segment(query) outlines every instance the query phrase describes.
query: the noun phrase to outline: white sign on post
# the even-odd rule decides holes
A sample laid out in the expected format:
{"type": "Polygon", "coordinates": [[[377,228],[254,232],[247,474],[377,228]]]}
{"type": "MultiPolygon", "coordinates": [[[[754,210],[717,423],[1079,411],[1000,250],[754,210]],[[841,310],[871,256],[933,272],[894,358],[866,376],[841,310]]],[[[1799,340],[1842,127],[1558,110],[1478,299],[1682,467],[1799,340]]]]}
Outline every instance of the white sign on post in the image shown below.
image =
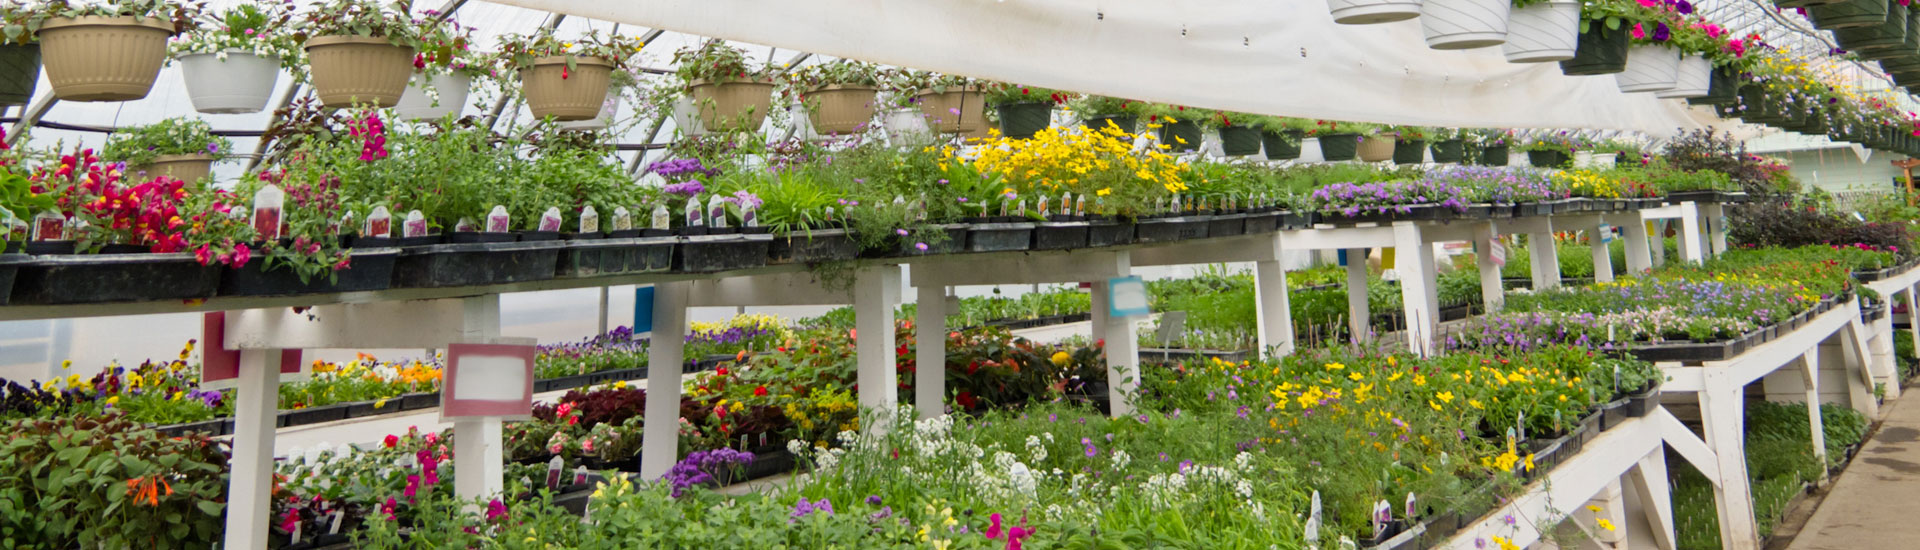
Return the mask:
{"type": "Polygon", "coordinates": [[[1597,230],[1604,245],[1610,243],[1614,240],[1614,228],[1609,224],[1601,223],[1597,230]]]}
{"type": "Polygon", "coordinates": [[[1110,316],[1115,317],[1143,316],[1151,314],[1147,292],[1142,279],[1137,276],[1111,278],[1108,284],[1110,316]]]}
{"type": "Polygon", "coordinates": [[[1489,255],[1493,264],[1497,266],[1504,267],[1507,261],[1507,253],[1505,244],[1496,239],[1490,241],[1490,246],[1489,255]]]}

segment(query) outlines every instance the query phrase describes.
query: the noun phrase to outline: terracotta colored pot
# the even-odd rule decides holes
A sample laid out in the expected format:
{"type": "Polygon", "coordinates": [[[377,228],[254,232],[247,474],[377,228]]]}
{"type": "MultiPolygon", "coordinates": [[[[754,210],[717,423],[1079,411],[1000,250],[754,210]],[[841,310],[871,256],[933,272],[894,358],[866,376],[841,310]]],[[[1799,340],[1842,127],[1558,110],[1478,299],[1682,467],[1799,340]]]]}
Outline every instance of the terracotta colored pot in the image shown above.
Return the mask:
{"type": "Polygon", "coordinates": [[[560,121],[574,121],[592,119],[600,114],[610,89],[613,63],[596,57],[576,57],[570,70],[567,56],[549,56],[536,59],[533,67],[520,70],[524,95],[531,113],[537,118],[551,116],[560,121]]]}
{"type": "Polygon", "coordinates": [[[143,98],[149,93],[167,54],[167,40],[174,33],[171,24],[161,19],[151,18],[86,16],[78,18],[55,18],[47,20],[39,32],[43,60],[49,81],[57,98],[66,101],[125,101],[143,98]]]}
{"type": "Polygon", "coordinates": [[[384,108],[397,105],[412,75],[413,48],[391,45],[386,39],[356,36],[316,36],[306,41],[305,48],[311,58],[310,72],[316,93],[323,105],[330,107],[349,107],[356,103],[369,104],[384,108]]]}
{"type": "Polygon", "coordinates": [[[809,119],[815,132],[824,135],[854,133],[866,128],[874,118],[877,92],[876,88],[868,86],[840,85],[830,85],[805,93],[805,102],[809,112],[809,119]]]}
{"type": "Polygon", "coordinates": [[[977,89],[953,89],[943,92],[924,91],[916,97],[916,101],[927,120],[930,128],[939,133],[960,133],[967,134],[985,131],[985,106],[983,93],[977,89]]]}

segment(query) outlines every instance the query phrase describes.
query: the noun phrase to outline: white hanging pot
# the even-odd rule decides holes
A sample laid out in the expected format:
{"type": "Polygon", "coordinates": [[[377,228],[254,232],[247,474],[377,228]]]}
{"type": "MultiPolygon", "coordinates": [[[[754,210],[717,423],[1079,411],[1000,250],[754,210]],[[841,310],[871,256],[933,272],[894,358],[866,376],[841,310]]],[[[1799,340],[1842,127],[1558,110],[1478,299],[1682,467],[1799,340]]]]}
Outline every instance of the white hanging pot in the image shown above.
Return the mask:
{"type": "Polygon", "coordinates": [[[704,135],[708,132],[699,118],[697,110],[689,97],[684,95],[676,98],[671,107],[671,114],[676,126],[684,136],[690,137],[704,135]]]}
{"type": "Polygon", "coordinates": [[[588,131],[605,129],[611,126],[618,116],[622,95],[617,89],[609,92],[603,101],[599,113],[596,117],[583,120],[557,123],[560,128],[568,130],[579,130],[588,131]]]}
{"type": "Polygon", "coordinates": [[[882,125],[887,133],[889,143],[896,145],[921,142],[931,138],[931,129],[920,109],[915,107],[906,107],[888,110],[883,117],[882,125]]]}
{"type": "Polygon", "coordinates": [[[1629,48],[1627,64],[1624,71],[1615,75],[1616,83],[1622,93],[1642,93],[1669,90],[1674,87],[1677,77],[1680,56],[1677,51],[1660,46],[1648,45],[1636,45],[1629,48]]]}
{"type": "Polygon", "coordinates": [[[1699,55],[1690,55],[1680,59],[1677,70],[1675,86],[1671,89],[1655,93],[1658,98],[1694,98],[1707,96],[1710,90],[1713,67],[1710,61],[1699,55]]]}
{"type": "Polygon", "coordinates": [[[1610,169],[1616,166],[1619,153],[1592,153],[1592,167],[1599,169],[1610,169]]]}
{"type": "Polygon", "coordinates": [[[394,109],[397,116],[407,119],[420,120],[431,120],[458,113],[464,109],[471,85],[471,77],[455,73],[436,75],[429,77],[416,72],[394,109]]]}
{"type": "Polygon", "coordinates": [[[1375,24],[1402,21],[1419,17],[1421,10],[1422,0],[1327,0],[1332,18],[1338,24],[1375,24]]]}
{"type": "Polygon", "coordinates": [[[1532,5],[1511,11],[1507,25],[1507,35],[1503,51],[1508,62],[1515,63],[1538,63],[1562,61],[1574,58],[1577,45],[1582,4],[1576,1],[1555,0],[1532,5]]]}
{"type": "Polygon", "coordinates": [[[1420,18],[1429,48],[1441,50],[1475,49],[1501,45],[1507,41],[1509,15],[1511,10],[1511,0],[1425,0],[1421,12],[1420,18]]]}
{"type": "Polygon", "coordinates": [[[1591,168],[1595,166],[1595,154],[1591,151],[1574,151],[1573,166],[1577,168],[1591,168]]]}
{"type": "Polygon", "coordinates": [[[260,112],[266,108],[280,72],[280,62],[277,58],[261,56],[250,53],[231,50],[221,54],[207,53],[186,55],[179,58],[189,97],[196,111],[209,114],[231,114],[260,112]]]}

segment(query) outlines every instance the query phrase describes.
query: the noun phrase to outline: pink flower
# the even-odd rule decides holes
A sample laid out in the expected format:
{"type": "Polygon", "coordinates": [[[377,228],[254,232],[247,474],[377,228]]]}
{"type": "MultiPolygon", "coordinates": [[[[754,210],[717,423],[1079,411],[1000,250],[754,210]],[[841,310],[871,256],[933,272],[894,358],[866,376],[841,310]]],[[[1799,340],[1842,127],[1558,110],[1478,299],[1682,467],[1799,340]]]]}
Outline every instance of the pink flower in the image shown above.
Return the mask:
{"type": "Polygon", "coordinates": [[[995,513],[990,516],[990,526],[983,533],[988,539],[998,539],[1002,532],[1002,517],[1000,513],[995,513]]]}
{"type": "Polygon", "coordinates": [[[384,446],[387,448],[394,448],[398,444],[399,440],[397,436],[390,434],[384,438],[384,446]]]}
{"type": "Polygon", "coordinates": [[[1643,7],[1651,8],[1656,7],[1660,4],[1658,0],[1638,0],[1640,5],[1643,7]]]}
{"type": "MultiPolygon", "coordinates": [[[[1641,23],[1635,23],[1631,29],[1631,36],[1635,39],[1646,39],[1646,34],[1641,23]]],[[[1650,0],[1641,0],[1644,5],[1650,0]]]]}
{"type": "Polygon", "coordinates": [[[508,510],[503,502],[497,499],[493,499],[488,504],[486,515],[487,521],[492,522],[506,518],[508,510]]]}

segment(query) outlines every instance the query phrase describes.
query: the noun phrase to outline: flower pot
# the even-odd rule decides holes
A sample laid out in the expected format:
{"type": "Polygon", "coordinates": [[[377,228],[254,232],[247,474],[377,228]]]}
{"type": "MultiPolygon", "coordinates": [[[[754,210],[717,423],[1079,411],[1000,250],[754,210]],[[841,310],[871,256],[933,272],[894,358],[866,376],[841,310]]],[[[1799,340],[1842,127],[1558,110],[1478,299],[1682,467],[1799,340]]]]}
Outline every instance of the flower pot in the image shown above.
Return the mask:
{"type": "Polygon", "coordinates": [[[1511,0],[1425,0],[1421,8],[1420,21],[1429,47],[1438,50],[1456,50],[1482,48],[1502,45],[1507,41],[1511,0]]]}
{"type": "Polygon", "coordinates": [[[531,67],[519,70],[528,109],[535,118],[551,117],[561,122],[593,119],[599,115],[609,93],[613,63],[597,57],[546,56],[536,59],[531,67]]]}
{"type": "Polygon", "coordinates": [[[1603,170],[1614,168],[1617,164],[1619,153],[1593,153],[1590,160],[1590,166],[1594,168],[1603,170]]]}
{"type": "Polygon", "coordinates": [[[908,107],[890,110],[883,118],[882,123],[891,144],[898,145],[905,143],[923,143],[930,140],[931,132],[924,114],[915,108],[908,107]]]}
{"type": "MultiPolygon", "coordinates": [[[[1841,48],[1863,54],[1868,50],[1898,48],[1906,44],[1909,19],[1907,6],[1895,2],[1887,4],[1887,14],[1883,22],[1878,24],[1836,29],[1833,33],[1834,38],[1841,48]]],[[[1911,54],[1911,50],[1897,54],[1911,54]]]]}
{"type": "Polygon", "coordinates": [[[733,81],[718,83],[702,80],[695,80],[691,83],[690,94],[701,124],[706,130],[733,131],[739,130],[754,131],[759,129],[771,109],[774,84],[767,82],[745,81],[733,81]]]}
{"type": "Polygon", "coordinates": [[[552,279],[557,272],[559,251],[566,244],[560,241],[529,242],[439,244],[403,249],[395,264],[392,288],[422,288],[483,285],[538,281],[552,279]]]}
{"type": "Polygon", "coordinates": [[[1352,160],[1356,158],[1360,137],[1355,134],[1328,134],[1316,138],[1321,151],[1323,160],[1330,162],[1334,162],[1352,160]]]}
{"type": "Polygon", "coordinates": [[[1840,1],[1807,8],[1808,16],[1818,28],[1830,30],[1881,25],[1888,20],[1890,0],[1842,0],[1840,1]]]}
{"type": "Polygon", "coordinates": [[[1456,139],[1450,139],[1431,143],[1431,156],[1434,163],[1460,163],[1464,155],[1464,144],[1462,140],[1456,139]]]}
{"type": "Polygon", "coordinates": [[[1512,63],[1534,63],[1566,61],[1575,58],[1580,36],[1579,28],[1581,8],[1581,2],[1556,0],[1512,10],[1507,21],[1507,34],[1503,49],[1506,60],[1512,63]]]}
{"type": "Polygon", "coordinates": [[[708,131],[702,123],[698,115],[698,111],[694,106],[692,99],[683,95],[675,99],[671,106],[671,115],[676,127],[681,134],[688,137],[705,135],[708,131]]]}
{"type": "Polygon", "coordinates": [[[41,57],[39,43],[23,45],[0,45],[0,105],[26,104],[31,101],[38,80],[41,67],[41,57]]]}
{"type": "Polygon", "coordinates": [[[156,157],[152,164],[140,169],[150,177],[166,177],[194,184],[210,176],[213,159],[211,155],[203,154],[189,154],[185,155],[164,155],[156,157]]]}
{"type": "Polygon", "coordinates": [[[926,120],[927,127],[931,130],[940,133],[959,133],[966,134],[981,131],[985,128],[984,115],[984,96],[980,90],[968,88],[962,88],[939,92],[924,90],[914,98],[926,120]]]}
{"type": "Polygon", "coordinates": [[[1029,138],[1050,126],[1053,108],[1053,102],[1023,102],[995,105],[999,120],[1000,132],[1007,137],[1017,139],[1029,138]]]}
{"type": "Polygon", "coordinates": [[[1591,168],[1594,164],[1594,153],[1591,151],[1577,151],[1573,153],[1573,160],[1572,165],[1576,168],[1591,168]]]}
{"type": "Polygon", "coordinates": [[[39,32],[41,51],[48,79],[56,98],[66,101],[124,101],[143,98],[149,93],[167,54],[167,40],[174,33],[170,22],[155,18],[87,16],[76,18],[51,18],[45,21],[39,32]]]}
{"type": "Polygon", "coordinates": [[[1364,162],[1380,162],[1393,159],[1396,148],[1395,142],[1391,137],[1369,136],[1361,140],[1357,146],[1356,150],[1358,158],[1364,162]]]}
{"type": "Polygon", "coordinates": [[[1342,24],[1375,24],[1402,21],[1421,16],[1422,0],[1328,0],[1329,9],[1334,22],[1342,24]]]}
{"type": "Polygon", "coordinates": [[[1572,159],[1566,152],[1555,150],[1537,150],[1527,152],[1530,165],[1535,167],[1550,168],[1566,168],[1572,159]]]}
{"type": "Polygon", "coordinates": [[[1479,164],[1486,166],[1506,166],[1510,161],[1511,151],[1509,146],[1505,145],[1485,146],[1480,156],[1479,164]]]}
{"type": "Polygon", "coordinates": [[[416,120],[437,120],[451,114],[456,116],[464,109],[471,86],[471,78],[463,74],[453,73],[428,76],[416,73],[395,107],[395,114],[402,118],[416,120]]]}
{"type": "Polygon", "coordinates": [[[1284,136],[1279,132],[1261,132],[1261,137],[1266,158],[1270,160],[1289,160],[1298,159],[1302,152],[1299,135],[1284,136]]]}
{"type": "Polygon", "coordinates": [[[808,120],[814,132],[824,135],[851,134],[864,129],[871,123],[875,113],[877,89],[867,86],[832,85],[810,91],[805,96],[809,116],[808,120]]]}
{"type": "Polygon", "coordinates": [[[1680,58],[1676,73],[1675,85],[1667,90],[1656,92],[1656,97],[1684,99],[1707,96],[1711,90],[1712,80],[1714,69],[1711,62],[1701,55],[1691,55],[1680,58]]]}
{"type": "Polygon", "coordinates": [[[310,57],[310,73],[313,87],[322,104],[328,107],[350,107],[357,103],[385,107],[395,106],[405,91],[413,70],[412,63],[414,52],[412,48],[392,45],[386,39],[355,36],[330,35],[309,38],[304,46],[310,57]]]}
{"type": "Polygon", "coordinates": [[[675,260],[674,270],[695,273],[707,273],[765,266],[769,258],[769,251],[773,238],[769,235],[718,235],[701,237],[690,237],[680,243],[675,260]]]}
{"type": "Polygon", "coordinates": [[[155,254],[137,253],[36,257],[22,262],[12,288],[10,303],[16,305],[41,305],[141,301],[182,300],[212,297],[219,281],[218,267],[201,265],[190,253],[155,254]]]}
{"type": "MultiPolygon", "coordinates": [[[[618,90],[610,90],[600,108],[598,116],[586,119],[556,123],[558,127],[565,130],[595,131],[611,127],[617,119],[623,98],[618,90]]],[[[699,125],[696,121],[695,126],[699,125]]]]}
{"type": "Polygon", "coordinates": [[[220,281],[217,294],[221,296],[274,296],[384,290],[389,287],[398,249],[368,249],[352,251],[347,269],[313,276],[304,282],[291,268],[283,266],[268,268],[264,258],[258,258],[239,268],[226,268],[220,281]]]}
{"type": "Polygon", "coordinates": [[[971,252],[1023,251],[1032,248],[1035,223],[984,223],[971,225],[966,240],[965,250],[971,252]]]}
{"type": "Polygon", "coordinates": [[[1579,76],[1613,74],[1625,71],[1628,60],[1629,33],[1625,25],[1620,29],[1609,29],[1603,24],[1591,24],[1586,32],[1579,33],[1575,55],[1571,58],[1559,62],[1564,75],[1579,76]]]}
{"type": "Polygon", "coordinates": [[[1624,93],[1638,93],[1664,91],[1675,87],[1678,76],[1680,55],[1677,51],[1660,46],[1648,45],[1636,45],[1629,48],[1628,62],[1624,71],[1614,75],[1620,91],[1624,93]]]}
{"type": "Polygon", "coordinates": [[[1158,139],[1161,145],[1167,146],[1168,150],[1176,152],[1185,152],[1197,150],[1201,143],[1202,139],[1201,129],[1195,120],[1187,119],[1174,122],[1162,122],[1158,131],[1158,139]]]}
{"type": "Polygon", "coordinates": [[[1241,156],[1261,153],[1262,137],[1258,128],[1247,126],[1236,126],[1234,127],[1224,127],[1218,130],[1222,145],[1222,153],[1227,156],[1241,156]]]}
{"type": "Polygon", "coordinates": [[[1722,106],[1734,104],[1738,99],[1738,93],[1744,82],[1737,73],[1728,67],[1719,67],[1711,71],[1708,91],[1705,95],[1688,99],[1688,104],[1722,106]]]}
{"type": "Polygon", "coordinates": [[[1082,126],[1089,129],[1102,130],[1108,126],[1112,126],[1131,135],[1137,132],[1137,117],[1133,115],[1101,115],[1083,119],[1082,126]]]}
{"type": "Polygon", "coordinates": [[[839,229],[816,229],[812,230],[798,230],[783,236],[775,237],[769,247],[769,264],[813,263],[850,260],[858,256],[859,247],[847,230],[839,229]]]}
{"type": "Polygon", "coordinates": [[[260,112],[266,108],[280,72],[280,59],[238,51],[229,51],[222,54],[207,53],[186,55],[179,58],[189,97],[197,112],[212,114],[232,114],[260,112]]]}
{"type": "Polygon", "coordinates": [[[1426,140],[1409,140],[1405,141],[1395,141],[1391,160],[1397,164],[1419,164],[1425,161],[1427,145],[1426,140]]]}

